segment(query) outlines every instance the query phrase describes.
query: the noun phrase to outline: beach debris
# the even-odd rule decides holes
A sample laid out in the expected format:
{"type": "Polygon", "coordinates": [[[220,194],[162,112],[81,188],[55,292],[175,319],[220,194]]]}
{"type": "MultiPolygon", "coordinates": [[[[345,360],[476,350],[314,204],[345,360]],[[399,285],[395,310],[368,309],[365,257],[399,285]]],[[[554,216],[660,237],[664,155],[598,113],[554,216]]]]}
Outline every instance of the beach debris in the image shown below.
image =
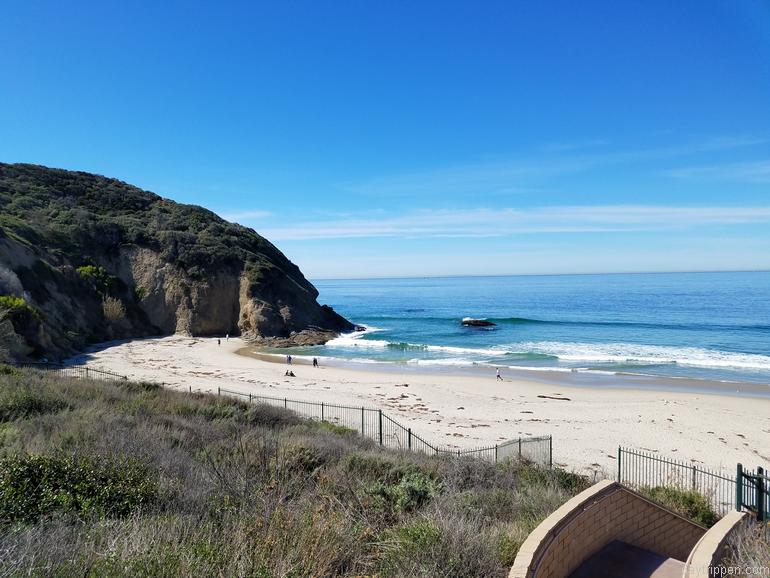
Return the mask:
{"type": "Polygon", "coordinates": [[[458,410],[462,410],[466,409],[462,406],[457,407],[458,410]]]}
{"type": "Polygon", "coordinates": [[[527,414],[532,414],[533,412],[534,411],[525,410],[524,411],[520,411],[520,413],[527,414]]]}
{"type": "Polygon", "coordinates": [[[537,395],[538,398],[549,399],[564,401],[571,401],[571,399],[566,397],[560,397],[544,395],[540,394],[542,395],[537,395]]]}
{"type": "Polygon", "coordinates": [[[496,324],[486,319],[480,319],[467,317],[462,320],[461,325],[468,327],[486,327],[495,326],[496,324]]]}
{"type": "Polygon", "coordinates": [[[409,384],[407,383],[403,383],[405,384],[395,384],[395,387],[409,387],[409,384]]]}

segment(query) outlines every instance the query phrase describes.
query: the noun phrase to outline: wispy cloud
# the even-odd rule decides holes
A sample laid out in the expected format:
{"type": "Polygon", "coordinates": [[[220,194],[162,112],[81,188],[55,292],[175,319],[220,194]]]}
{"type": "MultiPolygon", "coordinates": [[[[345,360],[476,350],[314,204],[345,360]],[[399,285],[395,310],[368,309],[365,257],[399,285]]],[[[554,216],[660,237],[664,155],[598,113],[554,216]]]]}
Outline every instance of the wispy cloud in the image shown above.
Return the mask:
{"type": "Polygon", "coordinates": [[[763,184],[770,183],[770,159],[748,162],[743,162],[679,168],[668,172],[669,175],[678,178],[692,180],[717,180],[763,184]]]}
{"type": "Polygon", "coordinates": [[[763,223],[770,223],[770,206],[740,207],[677,207],[634,205],[603,205],[599,206],[565,206],[497,209],[481,208],[462,210],[415,211],[397,215],[386,215],[296,223],[290,226],[260,229],[261,233],[276,241],[295,240],[393,237],[411,238],[420,237],[495,237],[522,234],[553,233],[601,233],[647,231],[720,225],[727,226],[763,223]]]}
{"type": "Polygon", "coordinates": [[[273,212],[262,210],[247,210],[245,211],[227,213],[226,211],[219,214],[224,219],[236,222],[258,220],[273,216],[273,212]]]}
{"type": "MultiPolygon", "coordinates": [[[[504,195],[537,192],[549,178],[582,172],[614,165],[634,164],[752,146],[766,143],[768,139],[751,137],[714,137],[680,145],[631,150],[606,149],[587,153],[585,143],[550,145],[544,149],[545,154],[456,165],[423,170],[357,182],[342,183],[339,187],[350,193],[378,197],[467,194],[504,195]]],[[[602,141],[591,141],[599,148],[602,141]]]]}

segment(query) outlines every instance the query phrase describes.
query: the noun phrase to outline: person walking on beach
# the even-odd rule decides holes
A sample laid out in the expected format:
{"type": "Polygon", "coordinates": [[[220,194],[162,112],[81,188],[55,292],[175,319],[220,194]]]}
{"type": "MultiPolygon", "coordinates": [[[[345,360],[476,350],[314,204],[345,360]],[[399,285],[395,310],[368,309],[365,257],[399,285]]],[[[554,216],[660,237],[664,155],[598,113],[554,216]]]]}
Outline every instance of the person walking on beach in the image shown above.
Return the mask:
{"type": "Polygon", "coordinates": [[[287,365],[291,365],[292,363],[292,357],[291,355],[287,355],[286,362],[287,360],[287,365]]]}
{"type": "Polygon", "coordinates": [[[229,342],[229,334],[230,333],[226,334],[226,341],[229,342]]]}
{"type": "Polygon", "coordinates": [[[221,346],[221,339],[219,338],[217,339],[218,345],[219,346],[221,346]]]}
{"type": "Polygon", "coordinates": [[[316,357],[314,357],[312,361],[313,365],[313,367],[318,367],[318,361],[316,357]]]}
{"type": "Polygon", "coordinates": [[[502,380],[501,374],[499,368],[497,368],[496,371],[496,379],[498,380],[502,380]]]}

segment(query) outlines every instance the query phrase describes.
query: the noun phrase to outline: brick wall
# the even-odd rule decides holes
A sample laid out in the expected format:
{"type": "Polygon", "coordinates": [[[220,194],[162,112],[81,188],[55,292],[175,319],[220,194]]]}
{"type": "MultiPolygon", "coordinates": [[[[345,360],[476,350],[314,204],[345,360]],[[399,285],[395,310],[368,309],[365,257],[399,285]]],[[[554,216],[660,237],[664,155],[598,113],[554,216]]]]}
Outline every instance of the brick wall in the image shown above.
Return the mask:
{"type": "Polygon", "coordinates": [[[691,522],[649,501],[632,491],[614,482],[605,481],[597,484],[571,499],[545,520],[531,533],[520,550],[509,575],[510,578],[566,578],[582,562],[611,541],[619,540],[684,562],[697,542],[705,532],[705,528],[691,522]]]}

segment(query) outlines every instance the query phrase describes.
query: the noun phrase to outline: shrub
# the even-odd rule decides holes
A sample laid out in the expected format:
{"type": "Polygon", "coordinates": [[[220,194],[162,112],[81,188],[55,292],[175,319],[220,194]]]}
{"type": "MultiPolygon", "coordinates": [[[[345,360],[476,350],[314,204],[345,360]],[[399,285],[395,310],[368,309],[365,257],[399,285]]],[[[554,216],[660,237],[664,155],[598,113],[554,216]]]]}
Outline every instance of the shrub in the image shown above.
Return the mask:
{"type": "Polygon", "coordinates": [[[343,436],[356,435],[357,431],[354,429],[339,425],[326,421],[322,421],[317,425],[321,428],[335,434],[343,436]]]}
{"type": "Polygon", "coordinates": [[[36,415],[51,413],[55,413],[66,408],[67,404],[64,400],[36,391],[22,387],[17,389],[8,389],[0,393],[0,423],[11,421],[18,419],[24,419],[36,415]]]}
{"type": "Polygon", "coordinates": [[[105,296],[115,291],[119,285],[118,278],[108,273],[103,267],[92,265],[85,265],[77,268],[76,270],[80,277],[92,285],[92,286],[100,295],[105,296]]]}
{"type": "Polygon", "coordinates": [[[396,512],[409,512],[419,509],[431,500],[440,490],[440,484],[419,472],[414,472],[404,476],[397,484],[386,484],[378,481],[367,488],[367,493],[376,498],[381,506],[396,512]]]}
{"type": "Polygon", "coordinates": [[[15,324],[21,322],[27,322],[33,320],[42,321],[43,315],[38,309],[31,305],[23,298],[11,295],[0,295],[0,310],[5,310],[7,318],[15,324]]]}
{"type": "Polygon", "coordinates": [[[146,465],[133,458],[122,456],[112,458],[96,457],[73,457],[23,454],[0,459],[0,522],[33,521],[41,516],[58,512],[85,515],[112,516],[124,516],[140,507],[149,505],[157,499],[158,489],[155,473],[146,465]]]}
{"type": "Polygon", "coordinates": [[[724,559],[721,564],[727,567],[756,568],[770,569],[770,522],[760,523],[749,523],[744,524],[729,536],[724,559]]]}
{"type": "Polygon", "coordinates": [[[694,490],[684,490],[672,487],[664,487],[660,486],[641,490],[641,493],[650,499],[699,524],[710,527],[718,521],[720,517],[712,508],[706,497],[694,490]]]}
{"type": "Polygon", "coordinates": [[[124,320],[126,316],[126,310],[123,302],[119,299],[107,296],[102,300],[102,309],[104,317],[109,321],[114,323],[124,320]]]}
{"type": "Polygon", "coordinates": [[[290,471],[294,471],[308,474],[313,472],[322,466],[325,461],[323,454],[317,448],[299,443],[292,443],[287,445],[283,457],[284,465],[290,471]]]}

